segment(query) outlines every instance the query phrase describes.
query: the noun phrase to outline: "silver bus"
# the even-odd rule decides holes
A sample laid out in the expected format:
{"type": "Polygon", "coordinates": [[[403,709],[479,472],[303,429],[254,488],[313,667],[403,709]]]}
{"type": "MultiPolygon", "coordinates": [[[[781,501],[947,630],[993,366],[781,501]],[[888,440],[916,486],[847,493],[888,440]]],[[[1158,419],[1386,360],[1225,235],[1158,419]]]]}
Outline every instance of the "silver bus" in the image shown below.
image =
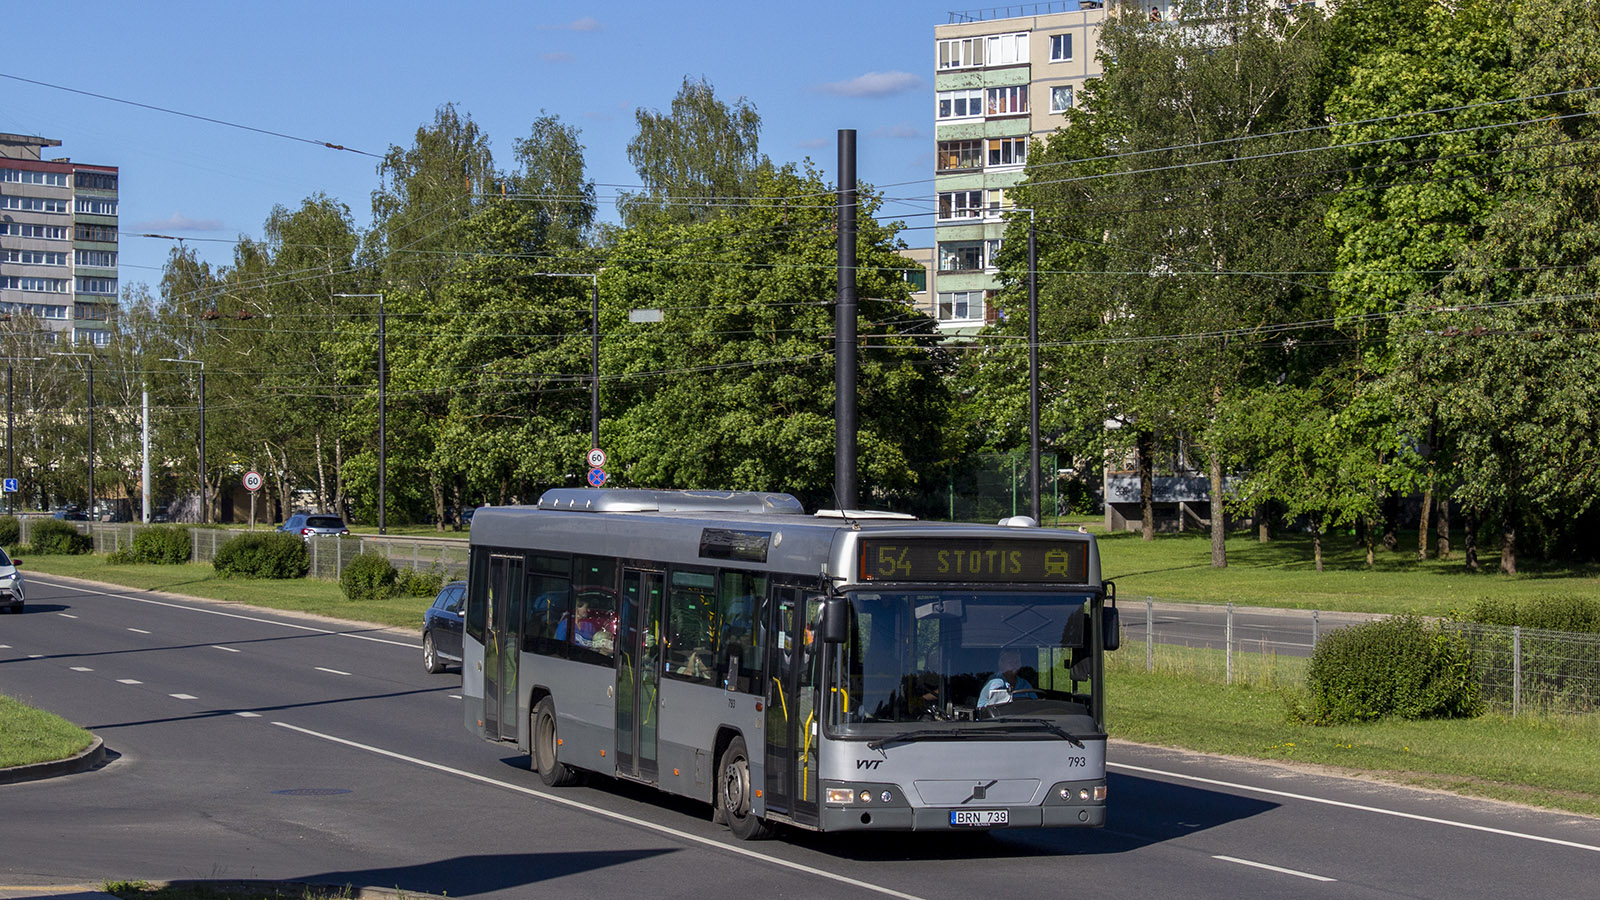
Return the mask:
{"type": "Polygon", "coordinates": [[[703,801],[741,839],[765,837],[776,822],[811,830],[944,830],[1104,825],[1106,795],[1103,654],[1119,641],[1113,586],[1102,581],[1096,542],[1089,534],[1037,528],[929,523],[891,514],[825,511],[809,516],[789,494],[743,492],[556,489],[530,507],[482,508],[473,520],[463,652],[465,725],[484,739],[517,744],[546,785],[560,787],[591,771],[703,801]]]}

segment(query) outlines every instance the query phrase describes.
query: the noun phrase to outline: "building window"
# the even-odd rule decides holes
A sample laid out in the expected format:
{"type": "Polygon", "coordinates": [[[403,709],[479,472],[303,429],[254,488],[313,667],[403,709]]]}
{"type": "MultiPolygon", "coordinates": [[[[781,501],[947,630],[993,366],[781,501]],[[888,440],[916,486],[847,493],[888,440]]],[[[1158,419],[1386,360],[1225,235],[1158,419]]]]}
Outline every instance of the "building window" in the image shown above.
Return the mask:
{"type": "Polygon", "coordinates": [[[10,236],[45,239],[50,240],[66,240],[68,233],[65,226],[56,226],[9,222],[11,223],[0,223],[0,236],[10,236]]]}
{"type": "MultiPolygon", "coordinates": [[[[37,304],[0,302],[0,313],[6,313],[18,315],[29,314],[39,318],[66,320],[69,307],[64,306],[37,304]]],[[[6,285],[0,284],[0,288],[6,285]]]]}
{"type": "Polygon", "coordinates": [[[76,266],[80,266],[104,268],[116,268],[118,255],[116,251],[80,249],[75,249],[74,254],[74,262],[76,266]]]}
{"type": "Polygon", "coordinates": [[[977,117],[983,115],[983,92],[979,90],[962,90],[958,91],[937,92],[938,106],[937,118],[942,119],[977,117]]]}
{"type": "Polygon", "coordinates": [[[938,40],[938,59],[937,68],[941,70],[959,68],[977,67],[983,65],[983,38],[979,37],[938,40]]]}
{"type": "Polygon", "coordinates": [[[998,268],[998,257],[1003,243],[1003,239],[986,239],[984,248],[986,267],[991,270],[998,268]]]}
{"type": "Polygon", "coordinates": [[[68,293],[68,279],[59,279],[23,276],[0,276],[0,289],[36,292],[59,293],[68,293]]]}
{"type": "Polygon", "coordinates": [[[983,243],[979,241],[942,242],[938,246],[939,271],[944,272],[957,272],[980,271],[984,268],[983,261],[983,243]]]}
{"type": "Polygon", "coordinates": [[[927,292],[927,273],[925,269],[920,268],[913,270],[903,270],[903,275],[905,280],[909,286],[909,291],[914,294],[927,292]]]}
{"type": "Polygon", "coordinates": [[[992,218],[998,218],[1011,211],[1014,207],[1014,202],[1008,199],[1006,189],[991,189],[986,192],[985,215],[992,218]]]}
{"type": "Polygon", "coordinates": [[[89,172],[76,172],[75,177],[75,187],[82,189],[113,191],[117,190],[118,184],[118,176],[114,174],[89,172]]]}
{"type": "Polygon", "coordinates": [[[938,194],[938,219],[978,218],[982,215],[984,191],[980,190],[969,190],[966,191],[942,192],[938,194]]]}
{"type": "Polygon", "coordinates": [[[76,303],[74,309],[74,317],[79,320],[105,320],[109,318],[109,305],[97,303],[76,303]]]}
{"type": "Polygon", "coordinates": [[[117,292],[117,279],[96,277],[78,276],[76,291],[78,293],[115,296],[117,292]]]}
{"type": "Polygon", "coordinates": [[[986,115],[998,116],[1024,114],[1028,112],[1028,85],[1016,85],[987,89],[986,115]]]}
{"type": "Polygon", "coordinates": [[[76,240],[103,243],[115,243],[117,239],[117,231],[115,227],[111,226],[87,223],[74,223],[74,236],[76,240]]]}
{"type": "Polygon", "coordinates": [[[66,252],[6,249],[0,255],[4,262],[27,265],[60,266],[66,266],[66,252]]]}
{"type": "Polygon", "coordinates": [[[982,166],[982,142],[977,140],[964,140],[960,141],[938,141],[936,157],[938,171],[944,171],[978,168],[982,166]]]}
{"type": "Polygon", "coordinates": [[[68,212],[66,200],[58,199],[26,197],[6,195],[0,197],[0,209],[33,212],[56,213],[64,213],[68,212]]]}
{"type": "Polygon", "coordinates": [[[1051,87],[1051,113],[1064,113],[1073,107],[1073,88],[1070,84],[1051,87]]]}
{"type": "Polygon", "coordinates": [[[1027,139],[1023,137],[1014,137],[1010,138],[991,139],[987,142],[988,158],[988,165],[992,167],[1005,166],[1018,166],[1026,164],[1027,148],[1027,139]]]}
{"type": "Polygon", "coordinates": [[[4,168],[0,170],[0,182],[66,187],[66,173],[52,172],[45,172],[4,168]]]}
{"type": "Polygon", "coordinates": [[[956,291],[954,292],[939,292],[936,315],[939,321],[982,319],[985,313],[985,291],[956,291]]]}
{"type": "Polygon", "coordinates": [[[76,328],[75,333],[75,341],[81,343],[88,343],[100,347],[106,347],[111,343],[112,331],[101,329],[92,329],[76,328]]]}
{"type": "Polygon", "coordinates": [[[1051,62],[1071,61],[1072,57],[1072,34],[1066,34],[1051,35],[1051,62]]]}
{"type": "Polygon", "coordinates": [[[117,201],[113,199],[80,196],[75,199],[75,209],[77,213],[99,215],[113,216],[117,215],[117,201]]]}
{"type": "Polygon", "coordinates": [[[1028,32],[988,36],[986,40],[985,54],[986,58],[985,64],[989,66],[1024,64],[1028,62],[1028,32]]]}

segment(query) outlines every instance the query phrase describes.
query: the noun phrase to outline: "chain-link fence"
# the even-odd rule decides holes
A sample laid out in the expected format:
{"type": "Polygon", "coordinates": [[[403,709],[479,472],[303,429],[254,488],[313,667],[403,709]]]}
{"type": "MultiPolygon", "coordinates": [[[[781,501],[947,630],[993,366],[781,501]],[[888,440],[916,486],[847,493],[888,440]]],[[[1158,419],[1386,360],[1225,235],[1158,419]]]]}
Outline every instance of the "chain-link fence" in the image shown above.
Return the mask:
{"type": "MultiPolygon", "coordinates": [[[[408,569],[415,572],[438,572],[446,581],[465,577],[468,553],[467,541],[463,539],[351,535],[340,537],[318,537],[307,541],[309,576],[336,580],[347,564],[361,553],[377,553],[388,558],[397,569],[408,569]]],[[[139,523],[101,523],[73,522],[79,531],[93,536],[95,553],[109,554],[132,548],[135,534],[149,526],[139,523]]],[[[237,536],[253,533],[245,529],[190,527],[191,561],[210,562],[225,543],[237,536]]],[[[19,543],[26,545],[31,542],[31,525],[44,517],[21,517],[19,543]]]]}
{"type": "Polygon", "coordinates": [[[1527,712],[1549,712],[1586,713],[1600,711],[1600,635],[1510,626],[1445,622],[1446,630],[1464,635],[1470,643],[1484,701],[1494,707],[1510,710],[1514,716],[1527,712]]]}

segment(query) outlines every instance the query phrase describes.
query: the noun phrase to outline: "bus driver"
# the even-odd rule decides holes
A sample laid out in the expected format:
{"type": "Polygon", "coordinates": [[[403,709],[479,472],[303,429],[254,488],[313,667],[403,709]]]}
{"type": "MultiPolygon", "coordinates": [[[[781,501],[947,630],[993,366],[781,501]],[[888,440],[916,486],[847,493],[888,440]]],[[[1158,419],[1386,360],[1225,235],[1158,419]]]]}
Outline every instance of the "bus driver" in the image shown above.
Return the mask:
{"type": "Polygon", "coordinates": [[[1022,698],[1036,699],[1038,695],[1032,684],[1018,674],[1021,664],[1020,655],[1016,649],[1003,649],[999,654],[996,675],[985,683],[979,693],[976,707],[981,708],[994,704],[1008,703],[1015,699],[1022,698]]]}

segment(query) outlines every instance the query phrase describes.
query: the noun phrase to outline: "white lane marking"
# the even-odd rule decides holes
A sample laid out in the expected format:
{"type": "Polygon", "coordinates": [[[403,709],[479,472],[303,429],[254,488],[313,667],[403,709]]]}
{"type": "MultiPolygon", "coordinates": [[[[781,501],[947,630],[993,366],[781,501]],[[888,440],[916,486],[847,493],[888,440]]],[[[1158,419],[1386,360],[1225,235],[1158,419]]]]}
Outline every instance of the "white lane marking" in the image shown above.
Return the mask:
{"type": "Polygon", "coordinates": [[[41,659],[45,657],[40,654],[29,654],[28,657],[30,659],[41,659]]]}
{"type": "Polygon", "coordinates": [[[92,668],[80,666],[74,666],[69,669],[76,672],[90,672],[94,671],[92,668]]]}
{"type": "Polygon", "coordinates": [[[317,666],[315,670],[342,676],[350,676],[351,673],[329,668],[317,666]]]}
{"type": "Polygon", "coordinates": [[[117,682],[127,685],[138,685],[143,684],[143,682],[135,679],[126,678],[122,679],[118,679],[117,682]]]}
{"type": "Polygon", "coordinates": [[[223,650],[228,652],[237,653],[242,652],[237,649],[229,647],[218,645],[210,645],[215,649],[223,650]]]}
{"type": "Polygon", "coordinates": [[[152,634],[152,632],[146,630],[135,628],[130,627],[126,629],[131,632],[148,635],[152,634]]]}
{"type": "Polygon", "coordinates": [[[414,650],[420,648],[418,644],[307,626],[228,612],[132,596],[124,593],[113,593],[52,582],[50,586],[95,595],[109,597],[160,606],[272,625],[319,634],[344,637],[403,647],[414,650]]]}
{"type": "Polygon", "coordinates": [[[459,700],[463,699],[462,695],[456,694],[448,695],[449,699],[459,700]]]}
{"type": "Polygon", "coordinates": [[[797,871],[904,900],[924,900],[915,895],[771,856],[620,813],[589,805],[578,801],[410,756],[303,728],[275,720],[273,725],[313,737],[512,791],[670,836],[685,841],[797,871]]]}
{"type": "Polygon", "coordinates": [[[78,619],[78,616],[65,613],[58,613],[59,616],[71,619],[78,619]]]}
{"type": "Polygon", "coordinates": [[[196,696],[183,693],[174,693],[169,695],[170,697],[181,700],[198,700],[196,696]]]}
{"type": "Polygon", "coordinates": [[[11,645],[1,644],[0,645],[0,649],[12,649],[11,645]]]}
{"type": "Polygon", "coordinates": [[[1219,855],[1212,855],[1214,859],[1307,879],[1322,882],[1333,882],[1337,880],[1328,877],[1253,861],[1234,857],[1219,855]]]}
{"type": "Polygon", "coordinates": [[[262,716],[258,713],[247,711],[240,711],[235,713],[235,716],[247,718],[258,718],[262,716]]]}
{"type": "Polygon", "coordinates": [[[1120,763],[1107,763],[1108,768],[1141,773],[1212,785],[1270,796],[1274,796],[1452,827],[1600,853],[1600,846],[1423,815],[1259,787],[1120,763]]]}

